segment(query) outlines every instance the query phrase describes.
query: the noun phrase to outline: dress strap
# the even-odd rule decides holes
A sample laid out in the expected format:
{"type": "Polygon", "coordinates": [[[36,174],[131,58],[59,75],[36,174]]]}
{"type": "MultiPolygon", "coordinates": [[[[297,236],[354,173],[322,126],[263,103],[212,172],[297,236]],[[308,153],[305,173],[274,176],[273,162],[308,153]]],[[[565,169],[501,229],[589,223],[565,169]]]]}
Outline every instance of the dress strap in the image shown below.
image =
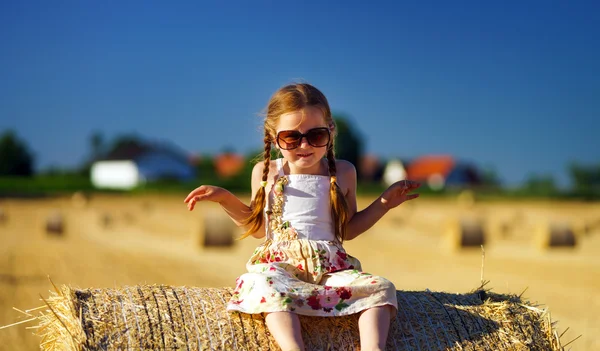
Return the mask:
{"type": "Polygon", "coordinates": [[[280,177],[284,176],[283,165],[283,158],[279,158],[277,159],[276,160],[276,164],[278,172],[279,177],[280,177]]]}

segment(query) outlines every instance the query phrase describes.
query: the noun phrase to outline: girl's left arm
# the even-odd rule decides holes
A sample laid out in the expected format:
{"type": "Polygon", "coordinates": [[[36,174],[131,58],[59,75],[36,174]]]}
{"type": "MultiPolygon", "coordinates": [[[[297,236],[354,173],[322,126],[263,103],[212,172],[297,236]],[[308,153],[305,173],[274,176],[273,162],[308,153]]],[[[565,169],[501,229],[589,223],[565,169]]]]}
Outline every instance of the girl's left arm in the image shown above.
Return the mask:
{"type": "Polygon", "coordinates": [[[348,187],[346,195],[349,211],[348,222],[345,240],[352,240],[369,229],[376,223],[391,209],[398,206],[403,202],[417,198],[419,194],[409,194],[407,193],[419,187],[420,183],[406,180],[400,181],[393,184],[387,189],[374,201],[367,207],[361,211],[357,212],[356,189],[356,170],[350,163],[351,169],[344,173],[344,180],[348,187]]]}

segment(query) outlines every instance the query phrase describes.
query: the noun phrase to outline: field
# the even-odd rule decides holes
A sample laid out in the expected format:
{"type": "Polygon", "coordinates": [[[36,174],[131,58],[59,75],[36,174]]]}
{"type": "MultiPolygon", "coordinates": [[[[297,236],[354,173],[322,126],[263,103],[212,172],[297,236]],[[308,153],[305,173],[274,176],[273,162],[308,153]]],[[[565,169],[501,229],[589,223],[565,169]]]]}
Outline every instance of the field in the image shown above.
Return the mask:
{"type": "MultiPolygon", "coordinates": [[[[362,236],[345,244],[348,252],[360,259],[366,271],[388,277],[400,290],[423,290],[467,292],[478,287],[482,278],[491,282],[486,286],[497,292],[519,294],[550,309],[560,334],[568,328],[562,339],[564,343],[583,335],[570,346],[575,350],[600,350],[600,204],[567,202],[501,202],[471,203],[463,201],[420,198],[391,212],[362,236]],[[454,245],[457,241],[449,233],[454,218],[477,220],[486,237],[484,258],[480,246],[463,249],[454,245]],[[564,223],[574,230],[576,246],[550,247],[540,241],[549,236],[543,226],[548,223],[564,223]]],[[[244,271],[245,262],[259,241],[251,238],[236,242],[232,247],[205,247],[200,244],[204,229],[204,218],[221,216],[221,209],[213,204],[201,204],[194,212],[188,212],[181,196],[136,196],[102,195],[86,200],[82,198],[0,199],[0,327],[26,318],[12,307],[23,310],[44,305],[39,296],[47,297],[51,286],[48,277],[56,284],[66,284],[76,287],[109,287],[140,284],[157,284],[199,286],[232,286],[236,277],[244,271]],[[46,222],[58,212],[62,217],[63,233],[46,233],[46,222]]],[[[0,330],[0,350],[37,350],[40,342],[28,323],[0,330]]],[[[366,206],[372,199],[360,198],[359,208],[366,206]]]]}

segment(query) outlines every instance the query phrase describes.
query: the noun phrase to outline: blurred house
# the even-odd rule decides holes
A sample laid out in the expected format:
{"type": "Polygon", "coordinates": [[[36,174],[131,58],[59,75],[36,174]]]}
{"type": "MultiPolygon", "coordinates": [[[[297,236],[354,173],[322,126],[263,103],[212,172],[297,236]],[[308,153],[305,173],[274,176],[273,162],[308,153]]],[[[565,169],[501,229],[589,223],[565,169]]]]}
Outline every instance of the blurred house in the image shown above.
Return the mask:
{"type": "Polygon", "coordinates": [[[224,178],[231,177],[236,175],[240,173],[243,169],[245,165],[245,160],[242,155],[231,152],[225,152],[215,156],[214,161],[215,170],[218,176],[224,178]]]}
{"type": "Polygon", "coordinates": [[[195,168],[189,161],[187,154],[169,145],[133,143],[118,146],[103,157],[95,161],[91,167],[91,180],[93,185],[98,188],[106,188],[127,190],[151,181],[167,179],[186,181],[194,179],[196,174],[195,168]]]}
{"type": "Polygon", "coordinates": [[[467,187],[482,184],[482,178],[475,166],[467,163],[457,161],[454,157],[447,155],[426,155],[415,159],[407,166],[407,178],[409,179],[426,183],[431,189],[438,190],[447,187],[467,187]]]}
{"type": "Polygon", "coordinates": [[[407,175],[406,168],[403,161],[399,159],[391,159],[386,163],[383,173],[383,180],[386,185],[390,185],[398,181],[402,180],[407,179],[407,175]]]}

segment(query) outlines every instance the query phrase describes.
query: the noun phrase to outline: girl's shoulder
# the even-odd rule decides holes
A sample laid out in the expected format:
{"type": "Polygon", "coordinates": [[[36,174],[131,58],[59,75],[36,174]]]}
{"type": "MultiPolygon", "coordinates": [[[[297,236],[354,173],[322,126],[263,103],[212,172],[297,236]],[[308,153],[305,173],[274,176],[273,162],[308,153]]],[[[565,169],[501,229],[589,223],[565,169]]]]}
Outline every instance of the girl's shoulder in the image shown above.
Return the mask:
{"type": "Polygon", "coordinates": [[[346,160],[340,159],[336,159],[336,165],[337,175],[340,176],[355,176],[356,174],[356,169],[354,165],[350,162],[346,160]]]}
{"type": "MultiPolygon", "coordinates": [[[[253,178],[256,177],[262,179],[262,176],[265,169],[265,162],[259,162],[254,165],[252,172],[253,176],[253,178]]],[[[275,175],[278,174],[277,164],[277,160],[270,160],[269,165],[268,178],[270,178],[275,175]]]]}

